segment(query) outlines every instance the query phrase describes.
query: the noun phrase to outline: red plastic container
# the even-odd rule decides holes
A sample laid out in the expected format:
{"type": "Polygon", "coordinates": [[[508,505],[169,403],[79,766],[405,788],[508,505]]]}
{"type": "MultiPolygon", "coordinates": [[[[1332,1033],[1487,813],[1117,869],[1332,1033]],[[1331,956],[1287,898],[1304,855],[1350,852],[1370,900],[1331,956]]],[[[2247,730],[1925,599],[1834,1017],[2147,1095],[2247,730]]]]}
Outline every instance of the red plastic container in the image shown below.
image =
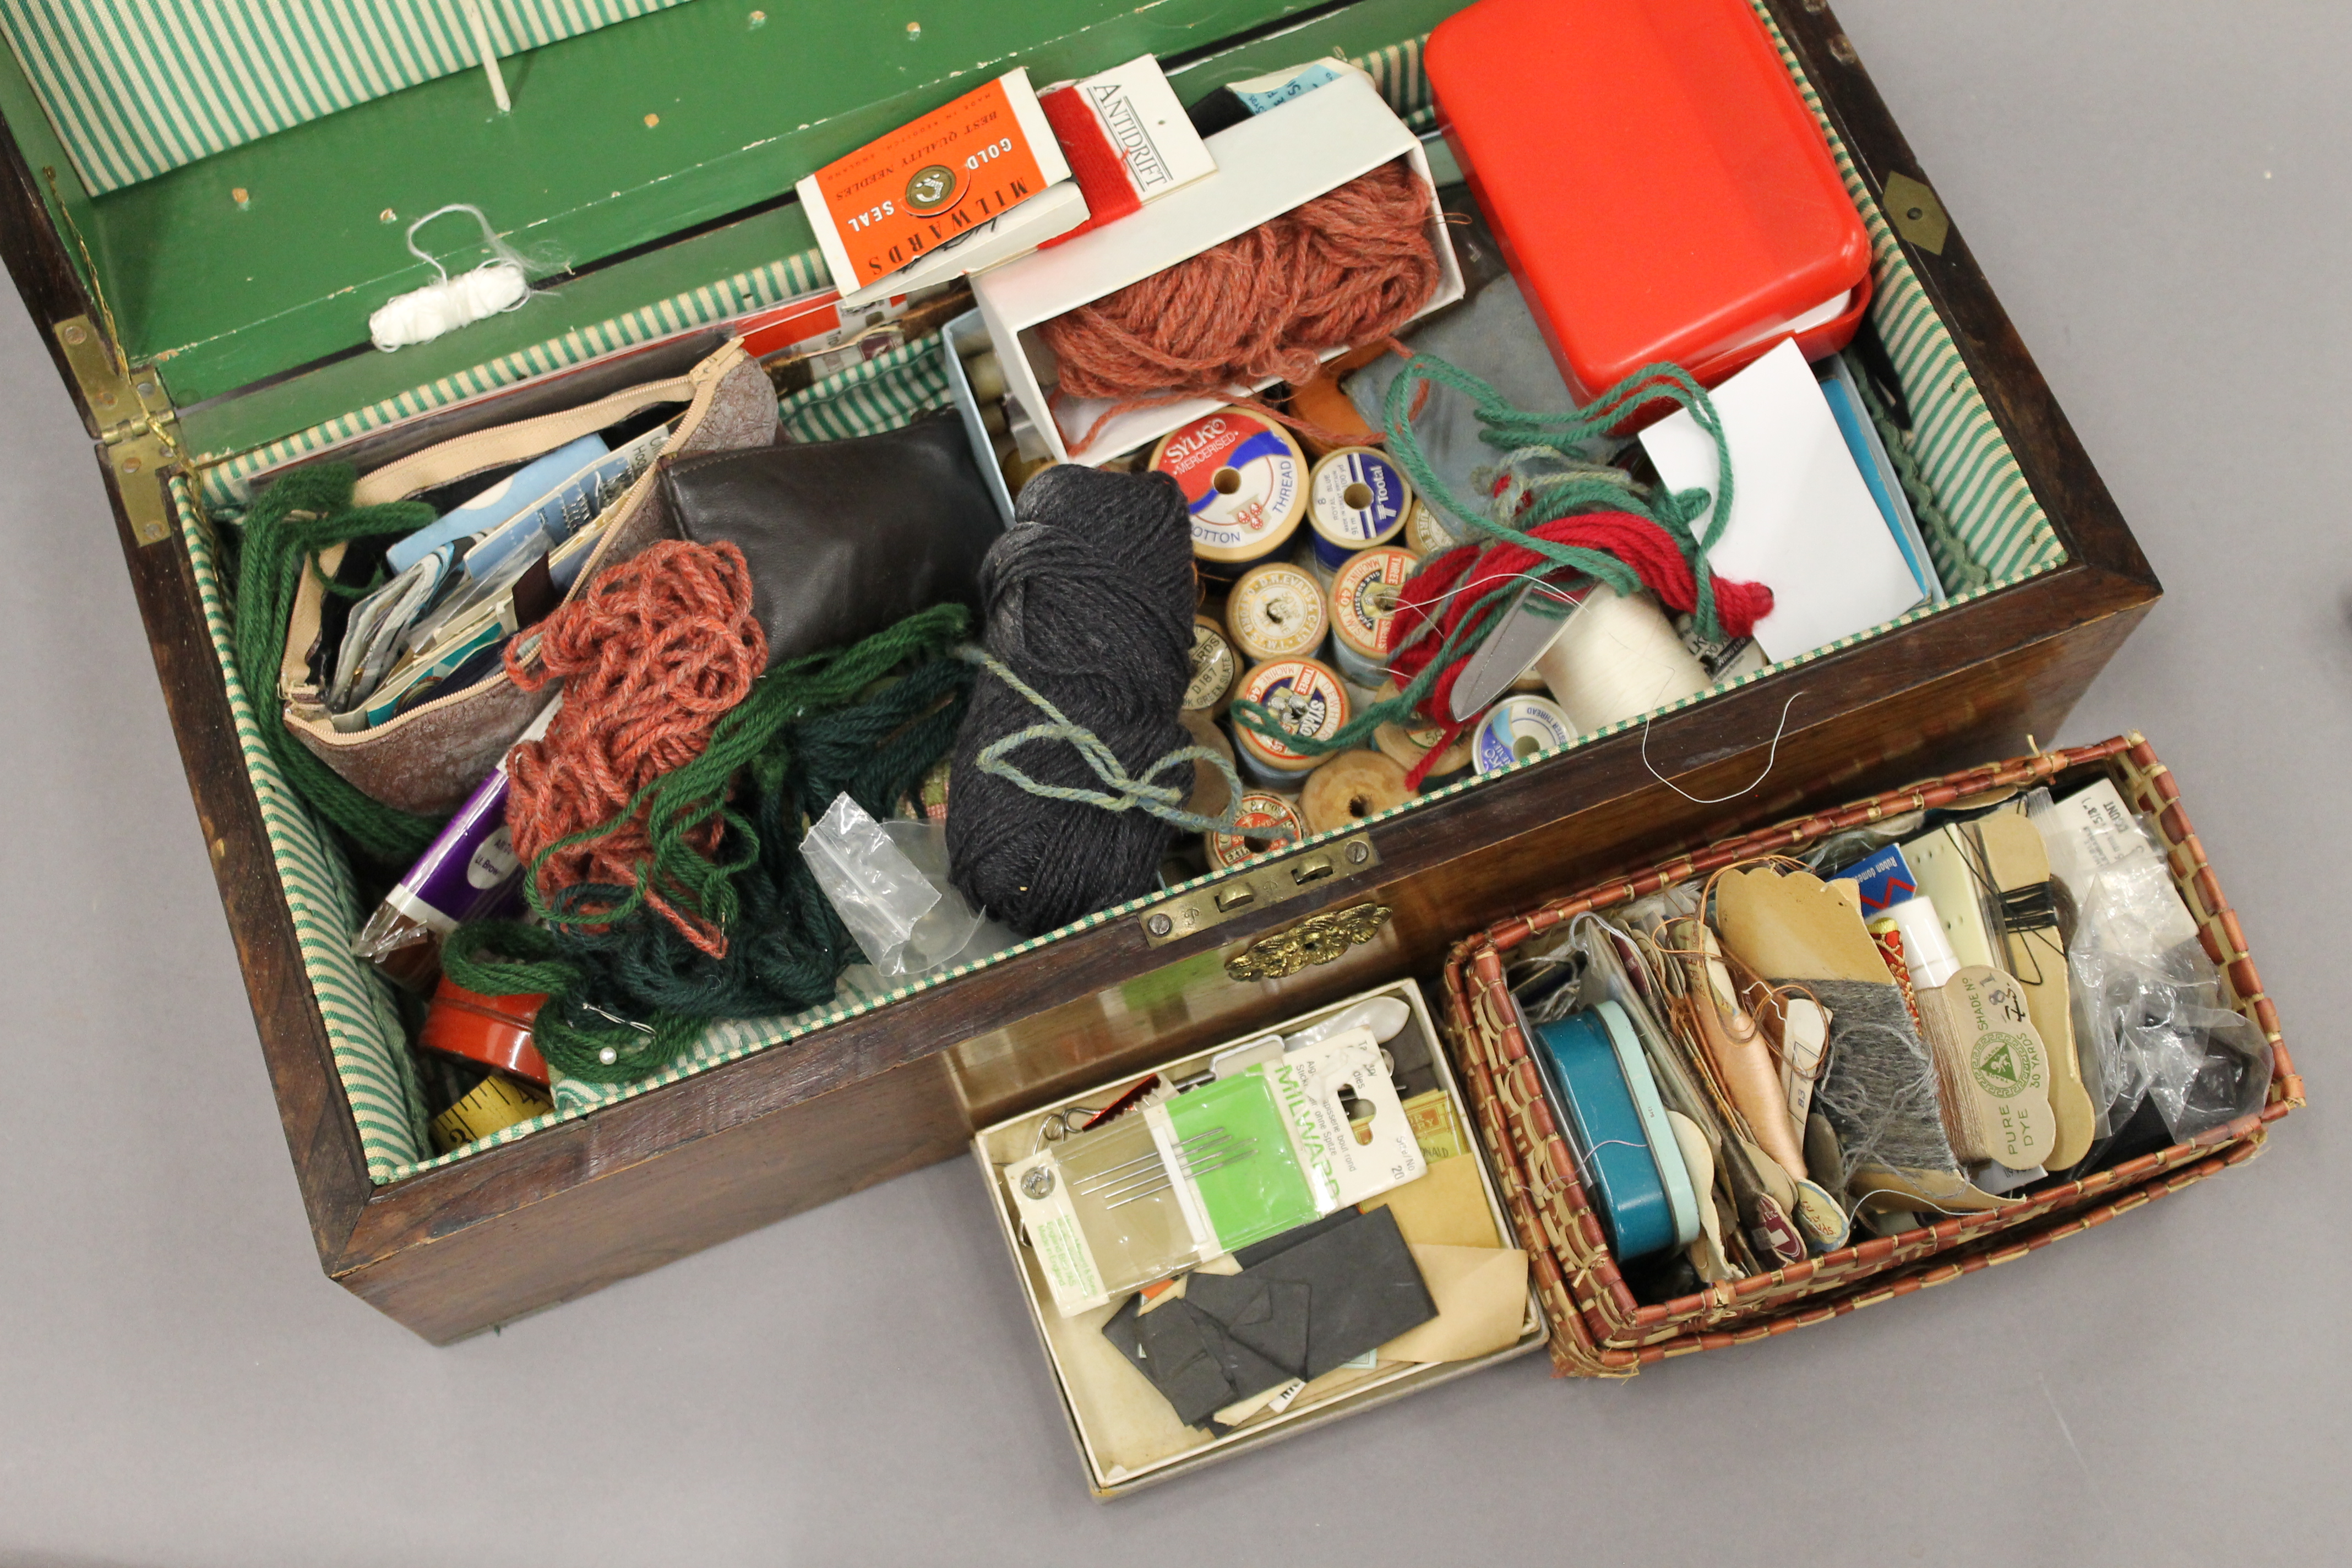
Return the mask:
{"type": "Polygon", "coordinates": [[[418,1041],[418,1047],[525,1081],[545,1090],[551,1082],[546,1063],[531,1039],[536,1014],[546,999],[543,994],[530,994],[492,997],[472,992],[444,976],[440,981],[418,1041]]]}
{"type": "Polygon", "coordinates": [[[1443,125],[1572,394],[1584,402],[1645,363],[1672,361],[1711,386],[1760,356],[1818,307],[1843,302],[1794,333],[1809,358],[1823,357],[1849,342],[1869,300],[1871,254],[1866,232],[1814,120],[1748,0],[1481,0],[1437,26],[1423,55],[1443,125]]]}

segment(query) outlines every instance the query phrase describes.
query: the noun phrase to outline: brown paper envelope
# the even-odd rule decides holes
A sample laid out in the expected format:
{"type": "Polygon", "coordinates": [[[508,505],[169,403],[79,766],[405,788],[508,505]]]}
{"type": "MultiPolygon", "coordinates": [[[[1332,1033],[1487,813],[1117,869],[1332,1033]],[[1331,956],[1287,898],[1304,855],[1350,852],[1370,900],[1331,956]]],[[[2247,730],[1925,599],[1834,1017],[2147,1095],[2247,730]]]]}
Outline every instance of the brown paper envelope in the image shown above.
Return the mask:
{"type": "Polygon", "coordinates": [[[1494,1249],[1501,1244],[1474,1158],[1467,1153],[1430,1163],[1424,1175],[1358,1205],[1365,1214],[1384,1206],[1393,1210],[1400,1232],[1410,1246],[1430,1245],[1494,1249]]]}
{"type": "Polygon", "coordinates": [[[1521,1334],[1528,1310],[1528,1255],[1517,1249],[1414,1245],[1410,1248],[1440,1315],[1379,1347],[1381,1361],[1428,1363],[1475,1359],[1510,1347],[1521,1334]]]}

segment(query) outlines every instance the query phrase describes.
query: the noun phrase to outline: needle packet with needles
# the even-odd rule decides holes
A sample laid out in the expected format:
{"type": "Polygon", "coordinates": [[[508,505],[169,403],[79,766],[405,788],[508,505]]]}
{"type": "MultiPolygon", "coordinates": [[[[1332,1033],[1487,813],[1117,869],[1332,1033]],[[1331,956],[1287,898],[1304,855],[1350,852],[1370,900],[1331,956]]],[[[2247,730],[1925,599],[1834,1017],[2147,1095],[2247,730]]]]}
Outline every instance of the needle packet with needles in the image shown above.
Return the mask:
{"type": "Polygon", "coordinates": [[[1303,1225],[1420,1177],[1427,1166],[1372,1032],[1360,1026],[1160,1100],[1109,1123],[1053,1143],[1003,1172],[1019,1218],[1065,1317],[1086,1311],[1139,1286],[1303,1225]]]}

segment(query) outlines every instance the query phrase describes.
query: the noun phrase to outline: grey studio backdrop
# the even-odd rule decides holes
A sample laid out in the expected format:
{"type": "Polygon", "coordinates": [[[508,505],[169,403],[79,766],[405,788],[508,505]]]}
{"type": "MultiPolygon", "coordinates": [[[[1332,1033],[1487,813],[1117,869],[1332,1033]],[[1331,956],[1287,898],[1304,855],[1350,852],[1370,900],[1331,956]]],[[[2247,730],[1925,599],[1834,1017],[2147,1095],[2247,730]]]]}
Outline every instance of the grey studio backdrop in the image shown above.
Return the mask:
{"type": "Polygon", "coordinates": [[[2352,303],[2352,10],[2338,0],[1843,0],[1848,30],[2170,591],[2053,742],[2144,728],[2172,766],[2256,952],[2315,1098],[2257,1163],[2013,1266],[1759,1346],[1674,1363],[1625,1386],[1555,1383],[1534,1356],[1121,1502],[1089,1500],[976,1175],[961,1161],[921,1172],[454,1348],[434,1350],[326,1282],[317,1268],[220,909],[89,449],[28,321],[0,309],[1,704],[5,1073],[0,1098],[0,1564],[799,1563],[1200,1562],[2039,1563],[2340,1561],[2352,1508],[2343,1476],[2347,1161],[2334,1131],[2352,1088],[2336,1044],[2347,1007],[2352,598],[2344,499],[2352,303]]]}

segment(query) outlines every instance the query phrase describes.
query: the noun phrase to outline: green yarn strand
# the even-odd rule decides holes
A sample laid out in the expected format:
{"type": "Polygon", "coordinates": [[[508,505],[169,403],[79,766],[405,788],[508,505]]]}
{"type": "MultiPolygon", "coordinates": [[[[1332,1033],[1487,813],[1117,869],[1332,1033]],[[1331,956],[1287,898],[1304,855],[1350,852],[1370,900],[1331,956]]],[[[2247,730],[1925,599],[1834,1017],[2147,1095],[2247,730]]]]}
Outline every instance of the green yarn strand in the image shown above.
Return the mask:
{"type": "Polygon", "coordinates": [[[1109,745],[1092,731],[1076,722],[998,659],[975,644],[957,648],[956,657],[989,671],[1046,716],[1046,721],[999,737],[977,753],[977,766],[1036,797],[1083,804],[1116,813],[1137,808],[1183,831],[1228,832],[1235,830],[1244,787],[1232,762],[1205,745],[1187,744],[1171,749],[1145,769],[1140,778],[1130,775],[1109,745]],[[1057,740],[1069,744],[1105,784],[1105,791],[1043,784],[1007,760],[1011,752],[1025,743],[1057,740]],[[1213,818],[1184,808],[1190,791],[1149,782],[1187,762],[1212,764],[1223,774],[1229,789],[1226,811],[1213,818]]]}
{"type": "MultiPolygon", "coordinates": [[[[1734,483],[1727,441],[1709,395],[1683,369],[1666,363],[1644,366],[1580,409],[1546,414],[1516,409],[1488,382],[1440,358],[1416,353],[1391,383],[1382,409],[1389,453],[1421,499],[1469,530],[1473,540],[1519,544],[1570,574],[1558,582],[1566,590],[1596,580],[1628,596],[1643,588],[1638,572],[1613,554],[1537,537],[1529,530],[1557,519],[1603,510],[1633,513],[1653,521],[1671,537],[1694,570],[1696,625],[1705,637],[1721,637],[1707,556],[1727,525],[1734,483]],[[1613,440],[1612,430],[1637,410],[1662,400],[1686,410],[1715,445],[1717,459],[1717,489],[1664,493],[1638,485],[1624,472],[1582,455],[1584,449],[1613,440]],[[1494,447],[1519,484],[1492,508],[1465,498],[1446,484],[1426,455],[1412,422],[1418,405],[1433,384],[1471,400],[1485,444],[1494,447]],[[1528,479],[1521,469],[1537,464],[1552,470],[1528,479]],[[1703,534],[1694,525],[1716,503],[1703,534]]],[[[1236,700],[1230,711],[1235,724],[1307,755],[1322,756],[1362,746],[1386,722],[1412,725],[1443,670],[1479,647],[1525,585],[1513,580],[1487,589],[1474,601],[1434,656],[1395,698],[1369,705],[1328,738],[1291,734],[1262,704],[1236,700]]],[[[1425,625],[1414,636],[1433,635],[1425,625]]]]}
{"type": "Polygon", "coordinates": [[[1517,410],[1482,378],[1433,356],[1417,353],[1391,382],[1382,408],[1391,455],[1423,500],[1480,535],[1519,543],[1563,567],[1608,583],[1622,594],[1639,588],[1638,578],[1612,556],[1608,569],[1595,565],[1595,552],[1536,538],[1527,531],[1556,519],[1600,510],[1629,511],[1648,518],[1666,531],[1693,566],[1696,585],[1696,621],[1703,637],[1721,637],[1706,558],[1727,525],[1733,497],[1733,473],[1727,438],[1708,394],[1681,367],[1664,363],[1644,365],[1581,409],[1553,414],[1517,410]],[[1517,457],[1537,449],[1563,462],[1563,473],[1529,490],[1535,503],[1524,513],[1498,518],[1492,509],[1465,500],[1438,477],[1412,426],[1416,402],[1431,384],[1457,392],[1473,402],[1483,442],[1517,457]],[[1644,495],[1620,474],[1612,478],[1576,458],[1574,448],[1612,440],[1612,432],[1633,413],[1662,400],[1687,411],[1715,446],[1718,462],[1714,497],[1702,489],[1644,495]],[[1693,524],[1715,502],[1703,536],[1693,524]]]}
{"type": "Polygon", "coordinates": [[[544,925],[488,921],[462,925],[443,942],[443,971],[458,984],[485,994],[545,994],[532,1036],[551,1068],[566,1077],[603,1085],[639,1081],[676,1061],[717,1018],[793,1013],[830,995],[841,964],[825,956],[856,950],[791,841],[824,793],[844,787],[877,816],[950,746],[971,680],[950,653],[969,634],[969,611],[951,604],[928,609],[851,647],[791,659],[763,673],[745,699],[719,721],[699,756],[642,787],[622,813],[541,852],[525,884],[526,898],[544,925]],[[587,883],[545,895],[538,873],[556,849],[602,836],[643,811],[652,848],[635,888],[587,883]],[[713,921],[735,948],[776,939],[767,922],[793,915],[805,938],[801,951],[782,955],[793,973],[668,951],[666,922],[646,906],[646,889],[713,921]],[[714,818],[723,823],[718,857],[697,849],[692,837],[714,818]]]}
{"type": "Polygon", "coordinates": [[[368,858],[388,865],[405,865],[428,847],[444,818],[405,813],[370,798],[328,766],[289,729],[277,710],[276,692],[294,603],[305,572],[317,572],[320,552],[355,540],[411,532],[434,521],[433,509],[421,503],[400,502],[354,509],[350,503],[357,475],[348,464],[323,464],[286,474],[259,497],[246,515],[240,550],[233,647],[238,669],[256,709],[265,743],[288,784],[317,814],[340,831],[368,858]]]}

